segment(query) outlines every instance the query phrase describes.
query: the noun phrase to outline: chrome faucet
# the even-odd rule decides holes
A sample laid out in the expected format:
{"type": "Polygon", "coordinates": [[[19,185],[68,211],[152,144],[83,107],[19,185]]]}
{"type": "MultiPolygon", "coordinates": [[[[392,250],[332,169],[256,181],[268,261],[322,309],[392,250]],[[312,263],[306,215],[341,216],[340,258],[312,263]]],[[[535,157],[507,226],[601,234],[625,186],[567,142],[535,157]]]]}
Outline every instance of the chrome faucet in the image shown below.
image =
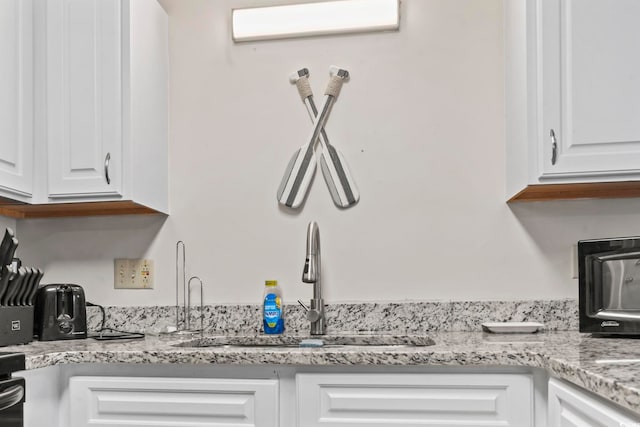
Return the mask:
{"type": "Polygon", "coordinates": [[[311,322],[310,331],[310,335],[323,335],[326,331],[325,319],[324,302],[322,298],[321,275],[320,237],[318,224],[315,221],[308,224],[307,233],[306,257],[302,277],[303,283],[313,283],[313,297],[310,301],[309,307],[300,301],[298,301],[305,310],[307,319],[311,322]]]}

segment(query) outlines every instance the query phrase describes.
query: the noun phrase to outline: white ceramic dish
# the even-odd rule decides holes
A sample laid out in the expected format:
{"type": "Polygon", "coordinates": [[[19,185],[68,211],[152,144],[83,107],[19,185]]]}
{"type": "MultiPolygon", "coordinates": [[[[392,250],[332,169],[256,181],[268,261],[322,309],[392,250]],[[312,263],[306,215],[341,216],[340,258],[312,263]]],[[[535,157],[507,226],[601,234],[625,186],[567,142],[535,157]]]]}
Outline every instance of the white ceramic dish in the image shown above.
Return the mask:
{"type": "Polygon", "coordinates": [[[485,322],[481,324],[484,331],[501,334],[508,333],[535,333],[540,329],[544,328],[544,324],[535,322],[485,322]]]}

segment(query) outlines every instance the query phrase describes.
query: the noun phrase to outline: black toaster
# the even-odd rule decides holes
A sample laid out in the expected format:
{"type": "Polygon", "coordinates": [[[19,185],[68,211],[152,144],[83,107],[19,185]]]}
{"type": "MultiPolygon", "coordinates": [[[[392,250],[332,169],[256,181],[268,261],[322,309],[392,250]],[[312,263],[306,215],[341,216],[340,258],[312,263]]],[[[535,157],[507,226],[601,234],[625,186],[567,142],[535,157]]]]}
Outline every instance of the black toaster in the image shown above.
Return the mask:
{"type": "Polygon", "coordinates": [[[42,341],[73,339],[82,339],[87,337],[86,306],[84,291],[81,286],[73,284],[49,284],[39,288],[36,297],[34,319],[34,334],[42,341]]]}

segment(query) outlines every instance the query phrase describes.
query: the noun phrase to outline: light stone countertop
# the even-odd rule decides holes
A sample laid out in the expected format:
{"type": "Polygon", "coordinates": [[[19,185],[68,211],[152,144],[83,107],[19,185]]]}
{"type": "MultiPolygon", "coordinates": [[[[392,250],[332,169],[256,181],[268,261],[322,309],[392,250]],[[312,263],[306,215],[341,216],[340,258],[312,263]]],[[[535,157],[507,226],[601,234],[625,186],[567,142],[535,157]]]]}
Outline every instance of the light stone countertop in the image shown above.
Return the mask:
{"type": "Polygon", "coordinates": [[[170,364],[305,365],[348,366],[515,366],[543,368],[552,376],[564,379],[640,414],[640,340],[628,339],[596,338],[573,331],[558,331],[532,334],[501,335],[478,332],[430,332],[426,335],[435,340],[435,345],[423,347],[389,346],[335,346],[315,348],[277,347],[176,347],[178,340],[149,336],[144,339],[123,342],[87,340],[36,342],[27,345],[3,347],[2,351],[25,352],[27,370],[62,364],[90,363],[170,364]]]}

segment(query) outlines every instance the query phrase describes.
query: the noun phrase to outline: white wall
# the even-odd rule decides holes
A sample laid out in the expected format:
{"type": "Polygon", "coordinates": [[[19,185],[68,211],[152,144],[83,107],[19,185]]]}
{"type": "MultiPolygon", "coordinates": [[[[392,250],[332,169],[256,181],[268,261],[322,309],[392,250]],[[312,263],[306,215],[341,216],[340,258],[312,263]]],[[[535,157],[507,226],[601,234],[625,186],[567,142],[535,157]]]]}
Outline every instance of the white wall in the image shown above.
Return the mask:
{"type": "Polygon", "coordinates": [[[139,217],[33,220],[19,222],[20,254],[27,263],[46,268],[45,282],[69,281],[83,284],[93,302],[120,305],[172,304],[175,297],[175,243],[180,238],[187,243],[188,272],[199,275],[206,283],[206,302],[258,302],[264,279],[280,279],[288,301],[310,298],[311,288],[300,283],[307,223],[312,219],[320,223],[326,297],[328,301],[377,300],[577,298],[577,282],[570,278],[570,246],[579,239],[640,234],[640,200],[555,202],[507,206],[505,202],[504,77],[502,1],[494,0],[403,0],[401,32],[236,44],[230,40],[229,17],[231,5],[251,3],[216,0],[162,0],[170,15],[171,78],[170,183],[171,217],[139,217]],[[332,141],[345,155],[362,194],[359,205],[343,212],[334,207],[319,171],[303,211],[294,213],[279,208],[274,195],[290,155],[307,137],[310,124],[294,87],[287,82],[289,73],[307,66],[319,101],[331,63],[346,67],[353,77],[344,87],[326,127],[332,141]],[[152,257],[156,263],[155,290],[113,290],[113,257],[152,257]]]}

